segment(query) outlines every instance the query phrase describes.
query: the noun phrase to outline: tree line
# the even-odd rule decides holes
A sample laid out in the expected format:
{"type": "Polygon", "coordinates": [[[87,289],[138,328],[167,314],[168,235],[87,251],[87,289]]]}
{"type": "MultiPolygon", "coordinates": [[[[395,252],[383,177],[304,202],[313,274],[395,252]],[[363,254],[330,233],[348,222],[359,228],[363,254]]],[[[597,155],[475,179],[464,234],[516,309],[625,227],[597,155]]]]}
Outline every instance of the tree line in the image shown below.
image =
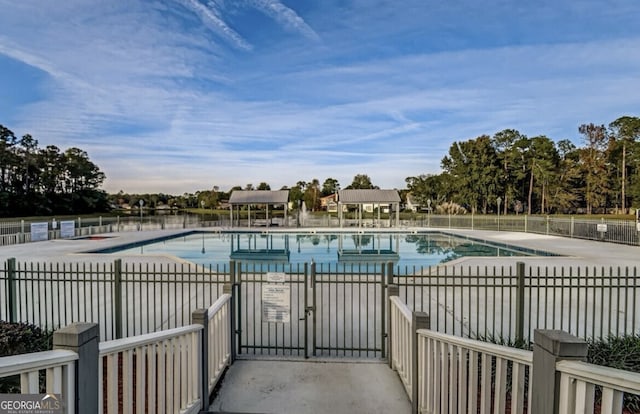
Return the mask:
{"type": "MultiPolygon", "coordinates": [[[[209,190],[200,190],[193,193],[186,192],[181,195],[172,195],[160,193],[154,194],[129,194],[122,191],[116,194],[109,195],[109,200],[112,205],[127,205],[133,208],[137,208],[139,201],[143,200],[145,206],[152,209],[164,206],[180,209],[193,209],[197,208],[212,209],[218,208],[221,202],[228,201],[232,192],[238,190],[250,191],[255,190],[273,190],[267,182],[262,182],[257,185],[250,183],[243,186],[234,186],[228,191],[221,191],[218,186],[214,186],[209,190]]],[[[294,208],[298,209],[303,201],[307,209],[314,211],[319,210],[321,205],[320,198],[336,193],[341,188],[338,180],[330,177],[324,180],[323,185],[316,177],[308,181],[300,180],[295,185],[282,187],[279,189],[290,191],[289,198],[294,208]]],[[[365,174],[357,174],[345,189],[376,189],[380,187],[373,185],[370,177],[365,174]]]]}
{"type": "MultiPolygon", "coordinates": [[[[442,172],[438,174],[424,174],[405,178],[406,189],[399,190],[403,199],[410,195],[414,204],[431,207],[456,204],[456,211],[526,214],[628,212],[630,206],[640,206],[640,117],[622,116],[608,125],[584,124],[577,127],[582,139],[582,146],[577,146],[568,140],[555,141],[544,135],[529,137],[514,129],[506,129],[491,136],[483,135],[470,140],[453,142],[441,162],[442,172]]],[[[63,151],[52,145],[39,149],[37,140],[28,134],[19,138],[11,131],[0,124],[0,216],[67,214],[76,214],[106,211],[110,205],[129,204],[133,208],[143,199],[147,208],[156,208],[162,205],[180,209],[195,208],[215,209],[235,190],[272,190],[267,182],[236,186],[225,192],[214,186],[210,189],[180,195],[158,194],[107,194],[99,189],[106,177],[83,150],[72,148],[63,151]]],[[[317,178],[297,181],[294,185],[280,188],[290,190],[290,199],[296,209],[304,203],[308,210],[320,210],[320,199],[342,189],[337,179],[329,177],[321,183],[317,178]]],[[[377,189],[367,174],[357,174],[345,189],[377,189]]]]}
{"type": "MultiPolygon", "coordinates": [[[[484,135],[465,141],[454,141],[441,162],[442,173],[437,174],[424,174],[405,178],[406,188],[399,190],[404,201],[410,195],[413,204],[439,211],[493,213],[499,210],[503,214],[605,213],[610,212],[626,214],[631,206],[640,207],[640,117],[623,116],[606,125],[582,124],[577,129],[582,138],[582,146],[577,146],[567,139],[555,141],[544,135],[529,137],[514,129],[506,129],[491,135],[484,135]]],[[[320,210],[320,198],[337,192],[341,187],[337,179],[329,177],[322,183],[316,178],[280,188],[289,190],[294,208],[299,208],[303,202],[308,210],[320,210]]],[[[217,187],[176,198],[178,206],[214,208],[234,190],[272,190],[268,183],[263,182],[257,185],[234,186],[229,192],[220,192],[217,187]]],[[[345,189],[377,189],[367,174],[357,174],[345,189]]]]}
{"type": "Polygon", "coordinates": [[[406,178],[407,188],[418,203],[425,205],[430,201],[435,205],[448,201],[457,203],[469,211],[486,213],[500,209],[504,213],[587,213],[614,212],[627,213],[630,206],[640,206],[640,117],[623,116],[607,125],[583,124],[578,127],[578,132],[582,136],[583,146],[578,147],[568,140],[555,142],[546,136],[528,137],[514,129],[507,129],[496,133],[492,136],[485,135],[466,141],[454,142],[441,162],[442,173],[433,175],[427,174],[406,178]]]}
{"type": "Polygon", "coordinates": [[[108,210],[107,193],[100,189],[106,175],[90,160],[86,152],[78,148],[70,148],[64,151],[53,145],[40,148],[37,140],[28,134],[18,138],[12,131],[0,124],[0,217],[61,214],[82,214],[108,210]]]}

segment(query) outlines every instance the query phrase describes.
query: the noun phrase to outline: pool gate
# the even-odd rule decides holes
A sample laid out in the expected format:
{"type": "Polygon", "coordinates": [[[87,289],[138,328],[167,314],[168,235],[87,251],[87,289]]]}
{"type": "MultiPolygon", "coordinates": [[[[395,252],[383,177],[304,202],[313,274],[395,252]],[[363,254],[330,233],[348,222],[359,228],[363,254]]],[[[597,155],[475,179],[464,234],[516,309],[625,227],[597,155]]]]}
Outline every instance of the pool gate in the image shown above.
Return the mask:
{"type": "Polygon", "coordinates": [[[264,271],[264,265],[239,262],[232,268],[231,277],[235,311],[235,341],[239,356],[280,356],[309,358],[318,357],[374,358],[379,359],[386,357],[386,289],[393,270],[393,263],[331,265],[311,263],[300,265],[284,265],[277,271],[264,271]]]}

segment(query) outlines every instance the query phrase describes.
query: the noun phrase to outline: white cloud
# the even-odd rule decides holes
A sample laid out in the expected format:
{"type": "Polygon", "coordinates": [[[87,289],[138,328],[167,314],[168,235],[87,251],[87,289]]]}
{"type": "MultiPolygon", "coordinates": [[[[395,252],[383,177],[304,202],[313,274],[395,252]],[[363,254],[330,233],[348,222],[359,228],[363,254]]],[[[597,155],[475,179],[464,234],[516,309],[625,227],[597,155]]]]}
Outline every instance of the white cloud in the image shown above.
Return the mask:
{"type": "MultiPolygon", "coordinates": [[[[215,2],[180,1],[186,8],[163,2],[97,3],[89,1],[65,1],[62,11],[50,3],[36,7],[1,0],[0,26],[6,29],[0,37],[0,53],[44,71],[48,79],[38,87],[44,91],[43,99],[18,108],[18,125],[7,125],[18,133],[32,133],[42,145],[79,146],[107,173],[107,190],[182,192],[217,186],[225,187],[268,181],[274,189],[301,179],[335,177],[346,187],[356,173],[369,174],[377,186],[402,187],[407,176],[436,171],[451,142],[514,127],[529,135],[546,134],[553,138],[577,138],[577,126],[583,122],[607,123],[640,107],[640,97],[631,91],[640,90],[640,55],[629,52],[640,49],[639,34],[597,40],[515,45],[470,45],[442,52],[409,47],[403,43],[381,43],[379,47],[406,49],[380,52],[370,44],[395,31],[391,23],[396,21],[387,1],[369,16],[366,8],[331,16],[337,27],[333,29],[314,14],[314,24],[323,41],[300,44],[300,38],[315,39],[315,32],[302,17],[281,2],[252,0],[239,6],[219,0],[215,2]],[[227,22],[233,7],[251,7],[265,14],[279,25],[274,30],[286,29],[302,35],[266,51],[255,46],[249,54],[233,36],[225,35],[217,19],[246,42],[227,22]],[[356,16],[364,32],[351,32],[356,16]],[[197,16],[208,29],[188,24],[197,16]],[[387,13],[387,22],[376,18],[387,13]],[[345,59],[345,50],[355,55],[345,59]]],[[[422,30],[411,18],[403,30],[422,30]]],[[[418,15],[420,8],[412,2],[409,13],[418,15]]]]}
{"type": "Polygon", "coordinates": [[[215,9],[215,8],[212,9],[199,2],[199,0],[176,0],[181,4],[188,8],[199,16],[202,22],[216,32],[222,35],[232,42],[236,47],[247,50],[251,50],[253,47],[239,34],[226,24],[215,9]]]}
{"type": "Polygon", "coordinates": [[[318,35],[295,11],[276,0],[247,0],[247,3],[255,7],[281,24],[286,28],[300,33],[311,40],[319,41],[320,37],[318,35]]]}

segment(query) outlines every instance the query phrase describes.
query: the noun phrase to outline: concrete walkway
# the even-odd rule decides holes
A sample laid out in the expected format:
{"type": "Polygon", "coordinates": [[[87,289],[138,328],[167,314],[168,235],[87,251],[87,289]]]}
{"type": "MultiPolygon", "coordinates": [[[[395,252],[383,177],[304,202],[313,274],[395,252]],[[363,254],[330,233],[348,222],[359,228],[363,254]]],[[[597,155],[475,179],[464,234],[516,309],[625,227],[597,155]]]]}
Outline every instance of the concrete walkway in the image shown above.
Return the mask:
{"type": "Polygon", "coordinates": [[[387,364],[377,361],[349,361],[341,362],[318,360],[290,361],[279,359],[268,360],[238,360],[231,366],[226,374],[221,387],[209,411],[215,413],[294,413],[298,414],[315,413],[409,413],[411,409],[410,401],[397,374],[389,368],[387,364]]]}

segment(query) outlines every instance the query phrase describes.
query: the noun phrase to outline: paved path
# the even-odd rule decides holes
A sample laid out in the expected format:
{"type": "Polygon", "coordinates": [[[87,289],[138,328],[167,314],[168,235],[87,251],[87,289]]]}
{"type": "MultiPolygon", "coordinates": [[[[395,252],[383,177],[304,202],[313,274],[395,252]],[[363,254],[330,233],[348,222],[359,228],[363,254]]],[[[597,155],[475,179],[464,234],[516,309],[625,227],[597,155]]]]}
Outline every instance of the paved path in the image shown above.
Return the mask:
{"type": "Polygon", "coordinates": [[[384,363],[377,361],[348,362],[306,361],[287,361],[279,360],[238,360],[228,370],[218,394],[210,408],[210,412],[256,413],[294,413],[298,414],[323,413],[344,414],[351,413],[410,413],[411,404],[397,374],[384,363]]]}

